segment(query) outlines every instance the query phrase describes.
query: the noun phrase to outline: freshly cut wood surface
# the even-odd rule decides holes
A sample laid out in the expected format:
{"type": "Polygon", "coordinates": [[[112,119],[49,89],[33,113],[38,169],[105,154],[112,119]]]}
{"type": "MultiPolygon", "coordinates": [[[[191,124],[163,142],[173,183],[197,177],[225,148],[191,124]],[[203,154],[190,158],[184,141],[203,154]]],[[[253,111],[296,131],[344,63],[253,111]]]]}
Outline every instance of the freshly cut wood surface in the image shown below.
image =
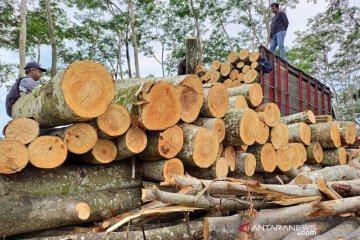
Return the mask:
{"type": "Polygon", "coordinates": [[[258,129],[258,133],[256,137],[255,142],[259,144],[265,144],[268,140],[270,135],[270,131],[269,128],[264,122],[260,121],[259,122],[258,129]]]}
{"type": "Polygon", "coordinates": [[[242,69],[242,73],[244,74],[244,79],[243,79],[245,82],[245,75],[250,69],[251,71],[251,67],[248,65],[244,65],[242,69]]]}
{"type": "Polygon", "coordinates": [[[254,155],[250,153],[248,153],[237,151],[236,154],[235,169],[230,174],[230,176],[237,177],[243,175],[241,174],[245,174],[247,176],[252,176],[255,172],[256,166],[257,164],[256,159],[254,155]]]}
{"type": "Polygon", "coordinates": [[[281,117],[281,122],[286,124],[289,125],[295,123],[304,122],[308,124],[312,124],[316,123],[316,119],[314,113],[310,110],[305,111],[287,116],[281,117]]]}
{"type": "Polygon", "coordinates": [[[289,141],[290,142],[300,142],[306,145],[308,145],[310,144],[311,136],[311,130],[309,126],[305,123],[303,122],[299,122],[301,123],[296,123],[288,125],[289,141]]]}
{"type": "Polygon", "coordinates": [[[240,146],[244,144],[247,145],[252,145],[255,141],[258,131],[259,120],[256,112],[251,109],[240,110],[236,109],[232,109],[227,112],[223,119],[225,126],[225,136],[224,143],[225,145],[240,146]]]}
{"type": "Polygon", "coordinates": [[[40,87],[35,89],[29,94],[21,98],[14,104],[12,114],[14,118],[27,117],[35,119],[41,126],[52,127],[80,121],[89,120],[98,116],[105,112],[107,107],[113,99],[115,92],[115,86],[110,73],[103,65],[90,61],[79,61],[71,64],[63,71],[58,73],[51,81],[48,81],[40,87]]]}
{"type": "Polygon", "coordinates": [[[242,69],[245,65],[246,64],[242,61],[238,62],[240,63],[237,63],[236,67],[237,65],[237,69],[242,70],[242,69]]]}
{"type": "Polygon", "coordinates": [[[41,168],[54,168],[60,166],[66,159],[68,151],[66,144],[58,137],[52,136],[40,136],[30,143],[28,147],[29,155],[29,159],[30,163],[36,167],[41,168]]]}
{"type": "Polygon", "coordinates": [[[214,83],[219,82],[222,78],[221,73],[218,71],[212,71],[210,76],[210,80],[207,81],[207,83],[214,83]]]}
{"type": "Polygon", "coordinates": [[[211,65],[211,70],[215,71],[219,71],[221,66],[221,62],[218,60],[214,60],[211,65]]]}
{"type": "Polygon", "coordinates": [[[178,126],[183,129],[184,135],[184,143],[183,147],[177,157],[182,160],[184,164],[195,166],[202,168],[207,168],[211,166],[214,162],[218,153],[219,142],[215,133],[207,129],[189,124],[183,123],[178,126]]]}
{"type": "Polygon", "coordinates": [[[221,157],[223,153],[224,147],[223,143],[221,142],[220,141],[218,148],[218,152],[216,158],[216,159],[221,157]]]}
{"type": "Polygon", "coordinates": [[[26,145],[27,144],[34,140],[38,136],[40,132],[40,128],[38,123],[34,120],[29,118],[25,118],[21,117],[23,118],[18,118],[10,120],[6,125],[3,130],[3,133],[6,139],[13,140],[17,140],[22,143],[26,145]]]}
{"type": "Polygon", "coordinates": [[[352,144],[355,142],[356,136],[356,127],[355,122],[347,121],[337,121],[334,123],[338,124],[340,131],[340,136],[341,142],[343,145],[352,144]]]}
{"type": "Polygon", "coordinates": [[[222,63],[221,66],[220,72],[223,77],[225,77],[229,76],[232,69],[232,66],[230,62],[228,61],[226,61],[222,63]]]}
{"type": "Polygon", "coordinates": [[[204,103],[201,109],[201,116],[205,117],[209,117],[222,118],[225,114],[228,108],[229,100],[229,95],[227,89],[224,85],[219,83],[209,88],[204,88],[204,99],[205,97],[204,103]]]}
{"type": "Polygon", "coordinates": [[[345,148],[341,147],[340,148],[330,149],[325,149],[323,152],[323,160],[321,161],[321,165],[325,166],[344,165],[347,163],[346,153],[345,148]]]}
{"type": "Polygon", "coordinates": [[[266,103],[257,107],[256,110],[258,113],[259,119],[269,126],[270,127],[274,127],[280,122],[281,114],[278,106],[274,103],[266,103]]]}
{"type": "Polygon", "coordinates": [[[242,84],[241,86],[228,89],[227,90],[229,94],[229,96],[236,96],[241,95],[245,98],[247,102],[250,107],[255,107],[261,104],[261,103],[263,99],[263,93],[260,85],[256,83],[252,83],[254,84],[242,84]]]}
{"type": "Polygon", "coordinates": [[[239,56],[240,60],[246,63],[250,63],[249,59],[250,55],[250,53],[248,49],[242,49],[241,51],[240,49],[239,56]]]}
{"type": "Polygon", "coordinates": [[[233,84],[233,80],[229,78],[230,79],[227,79],[223,82],[224,86],[228,87],[226,88],[231,88],[233,84]]]}
{"type": "Polygon", "coordinates": [[[249,107],[246,100],[243,95],[239,95],[237,96],[233,96],[229,98],[229,109],[238,109],[243,110],[249,108],[249,107]]]}
{"type": "Polygon", "coordinates": [[[202,118],[200,117],[191,124],[193,124],[197,126],[203,127],[212,131],[217,135],[219,143],[220,142],[222,142],[224,140],[225,136],[225,124],[223,120],[219,118],[202,118]]]}
{"type": "Polygon", "coordinates": [[[86,153],[83,157],[84,161],[85,161],[92,164],[105,164],[114,161],[117,155],[117,148],[115,144],[115,143],[108,139],[98,138],[98,140],[92,150],[86,153]]]}
{"type": "Polygon", "coordinates": [[[259,72],[260,72],[261,68],[260,64],[257,62],[252,62],[250,66],[251,66],[251,69],[253,69],[259,72]]]}
{"type": "Polygon", "coordinates": [[[176,86],[176,90],[177,90],[180,97],[181,111],[181,120],[185,122],[190,123],[194,121],[198,116],[202,107],[204,100],[203,88],[201,80],[195,75],[188,75],[188,77],[183,80],[180,84],[176,86]]]}
{"type": "Polygon", "coordinates": [[[301,161],[299,162],[295,160],[293,161],[293,165],[291,165],[295,168],[299,168],[299,167],[304,165],[304,164],[307,160],[307,152],[305,146],[301,143],[297,143],[298,142],[294,143],[290,143],[287,145],[292,146],[293,146],[297,148],[297,151],[300,156],[301,161]]]}
{"type": "Polygon", "coordinates": [[[3,174],[10,174],[21,171],[27,164],[29,160],[29,155],[28,150],[24,145],[24,144],[16,140],[12,140],[4,139],[0,141],[0,173],[3,174]]]}
{"type": "Polygon", "coordinates": [[[229,77],[229,78],[233,80],[237,80],[238,78],[239,71],[236,69],[235,69],[231,71],[229,77]]]}
{"type": "Polygon", "coordinates": [[[229,167],[230,171],[234,171],[236,163],[236,152],[233,146],[226,146],[224,149],[222,156],[226,159],[229,167]]]}
{"type": "Polygon", "coordinates": [[[145,148],[147,144],[147,137],[144,131],[139,128],[135,127],[130,127],[124,135],[120,136],[117,140],[116,144],[117,148],[117,155],[115,159],[116,160],[122,160],[133,156],[143,151],[145,148]]]}
{"type": "Polygon", "coordinates": [[[258,61],[261,55],[259,52],[252,52],[249,57],[249,59],[252,63],[258,61]]]}
{"type": "Polygon", "coordinates": [[[186,172],[190,174],[192,176],[201,179],[211,179],[209,180],[220,178],[225,178],[228,174],[228,169],[229,169],[227,161],[225,158],[221,157],[221,158],[216,159],[214,163],[208,168],[204,169],[200,169],[196,167],[188,167],[186,168],[186,172]]]}
{"type": "Polygon", "coordinates": [[[341,146],[340,132],[339,128],[337,124],[333,122],[328,122],[326,123],[312,124],[308,126],[311,128],[311,142],[319,142],[323,148],[336,148],[341,146]]]}
{"type": "MultiPolygon", "coordinates": [[[[250,84],[248,83],[252,83],[256,81],[259,81],[259,74],[257,70],[255,69],[249,69],[244,75],[243,80],[244,82],[250,84]]],[[[244,70],[245,66],[243,69],[244,70]]]]}
{"type": "Polygon", "coordinates": [[[256,164],[256,171],[265,172],[273,172],[275,169],[277,165],[277,155],[275,150],[271,144],[267,143],[263,145],[257,145],[249,147],[247,151],[255,156],[256,160],[261,164],[256,164]]]}
{"type": "Polygon", "coordinates": [[[148,178],[158,181],[164,182],[171,185],[175,184],[173,179],[173,175],[183,175],[184,173],[184,168],[183,164],[180,160],[176,158],[173,158],[169,160],[149,161],[143,161],[141,164],[141,171],[142,175],[148,178]]]}
{"type": "Polygon", "coordinates": [[[244,74],[241,72],[239,72],[237,78],[237,82],[238,80],[241,84],[243,81],[244,74]]]}
{"type": "Polygon", "coordinates": [[[277,155],[277,165],[281,171],[288,171],[294,166],[295,168],[301,165],[301,157],[299,149],[294,145],[289,144],[287,145],[282,147],[278,150],[276,151],[277,155]]]}
{"type": "Polygon", "coordinates": [[[179,153],[183,146],[184,140],[183,131],[179,126],[175,125],[175,126],[169,128],[163,131],[151,131],[147,133],[147,144],[145,149],[137,156],[144,160],[157,160],[165,158],[168,159],[173,158],[179,153]]]}
{"type": "Polygon", "coordinates": [[[98,117],[97,117],[96,121],[97,127],[99,131],[98,134],[99,136],[104,138],[108,137],[111,138],[119,136],[125,133],[130,126],[130,115],[126,108],[123,105],[113,103],[109,105],[104,113],[98,117]]]}
{"type": "Polygon", "coordinates": [[[289,140],[288,126],[282,123],[278,123],[276,126],[271,129],[270,135],[270,139],[269,139],[273,146],[276,150],[280,149],[282,146],[286,146],[289,140]]]}
{"type": "Polygon", "coordinates": [[[234,51],[233,51],[231,52],[230,52],[228,56],[228,60],[231,64],[235,65],[240,61],[238,52],[234,51]]]}
{"type": "Polygon", "coordinates": [[[58,136],[63,139],[63,140],[67,147],[69,151],[74,153],[77,154],[82,154],[87,152],[93,148],[97,142],[98,138],[97,132],[96,131],[92,125],[84,123],[78,123],[66,128],[61,132],[57,131],[52,134],[53,135],[58,136]]]}

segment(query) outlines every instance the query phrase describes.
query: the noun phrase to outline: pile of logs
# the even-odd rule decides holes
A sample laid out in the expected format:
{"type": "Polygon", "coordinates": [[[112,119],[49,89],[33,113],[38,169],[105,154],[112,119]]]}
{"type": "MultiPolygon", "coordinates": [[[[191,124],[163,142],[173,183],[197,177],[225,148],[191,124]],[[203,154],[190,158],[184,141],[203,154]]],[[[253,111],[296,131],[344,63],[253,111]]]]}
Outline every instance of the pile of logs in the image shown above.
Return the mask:
{"type": "Polygon", "coordinates": [[[259,80],[259,52],[242,51],[229,53],[228,61],[222,62],[215,60],[208,71],[202,66],[197,66],[197,74],[172,77],[130,79],[114,82],[107,70],[102,65],[89,61],[81,61],[72,64],[44,85],[18,100],[13,108],[13,118],[3,130],[5,139],[0,140],[0,235],[7,236],[21,234],[22,238],[67,239],[254,239],[305,239],[319,235],[314,239],[327,239],[359,234],[359,224],[356,220],[360,210],[360,160],[359,135],[354,122],[333,120],[329,115],[314,116],[311,110],[281,117],[277,103],[262,104],[263,95],[259,80]],[[277,228],[264,229],[266,224],[277,228]],[[81,227],[73,226],[82,223],[81,227]]]}

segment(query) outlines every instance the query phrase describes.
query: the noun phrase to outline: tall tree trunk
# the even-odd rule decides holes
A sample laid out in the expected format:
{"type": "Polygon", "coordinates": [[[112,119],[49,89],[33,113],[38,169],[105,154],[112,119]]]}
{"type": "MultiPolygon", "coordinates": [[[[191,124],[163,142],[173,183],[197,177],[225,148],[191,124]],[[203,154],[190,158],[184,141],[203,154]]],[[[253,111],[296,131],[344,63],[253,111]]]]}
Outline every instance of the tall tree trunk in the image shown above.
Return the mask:
{"type": "MultiPolygon", "coordinates": [[[[117,65],[117,69],[119,68],[120,75],[120,79],[124,79],[123,75],[122,62],[122,35],[121,31],[118,31],[118,54],[117,58],[118,56],[117,65]]],[[[117,70],[116,72],[118,72],[117,70]]]]}
{"type": "Polygon", "coordinates": [[[37,45],[37,62],[39,63],[40,62],[41,52],[41,45],[39,42],[37,45]]]}
{"type": "Polygon", "coordinates": [[[134,59],[135,63],[136,77],[139,78],[140,78],[139,64],[138,57],[137,37],[136,28],[135,17],[133,0],[128,0],[130,20],[131,18],[130,23],[132,35],[132,42],[134,50],[134,59]]]}
{"type": "Polygon", "coordinates": [[[132,78],[132,74],[131,63],[130,59],[129,46],[129,30],[127,27],[126,34],[125,42],[126,50],[126,55],[127,59],[128,71],[129,78],[132,78]]]}
{"type": "Polygon", "coordinates": [[[197,37],[198,45],[198,64],[201,65],[203,64],[203,52],[201,36],[201,29],[199,21],[199,9],[195,9],[193,0],[190,0],[190,4],[192,13],[193,15],[195,28],[197,37]]]}
{"type": "Polygon", "coordinates": [[[51,77],[53,77],[56,75],[57,71],[57,55],[56,44],[56,40],[54,32],[54,28],[53,26],[51,10],[50,5],[50,0],[45,0],[45,4],[47,16],[47,20],[48,24],[50,38],[51,42],[52,52],[52,60],[51,73],[51,77]]]}
{"type": "Polygon", "coordinates": [[[26,21],[27,9],[27,5],[26,0],[21,0],[20,13],[20,22],[19,41],[19,74],[18,72],[19,77],[21,77],[25,76],[25,72],[24,69],[26,62],[26,21]]]}

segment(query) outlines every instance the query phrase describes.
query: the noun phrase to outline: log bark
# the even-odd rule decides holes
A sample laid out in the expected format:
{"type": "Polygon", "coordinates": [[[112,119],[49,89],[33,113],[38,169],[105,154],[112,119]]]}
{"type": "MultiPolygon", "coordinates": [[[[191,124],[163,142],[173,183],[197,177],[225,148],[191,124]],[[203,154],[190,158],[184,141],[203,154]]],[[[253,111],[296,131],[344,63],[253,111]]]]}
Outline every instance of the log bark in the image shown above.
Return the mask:
{"type": "Polygon", "coordinates": [[[4,196],[13,193],[21,193],[34,196],[57,195],[62,195],[89,192],[94,192],[104,190],[131,188],[139,187],[142,183],[138,180],[131,178],[131,166],[129,162],[121,162],[119,163],[113,163],[105,165],[98,165],[94,166],[88,165],[65,165],[51,170],[26,168],[24,171],[14,175],[0,175],[0,196],[4,196]]]}
{"type": "Polygon", "coordinates": [[[341,196],[345,197],[354,196],[360,196],[360,186],[358,185],[353,184],[337,183],[333,183],[332,185],[331,183],[331,188],[341,195],[341,196]]]}
{"type": "Polygon", "coordinates": [[[257,163],[256,159],[254,155],[250,153],[246,153],[237,151],[236,154],[236,158],[235,167],[234,171],[230,172],[229,176],[235,177],[240,176],[245,174],[247,176],[252,176],[255,172],[255,168],[256,170],[257,163]]]}
{"type": "Polygon", "coordinates": [[[344,237],[343,237],[338,240],[358,240],[360,236],[360,228],[357,229],[344,237]]]}
{"type": "Polygon", "coordinates": [[[303,173],[302,173],[295,178],[292,182],[292,183],[297,184],[305,184],[316,183],[316,179],[318,178],[322,178],[327,182],[331,181],[346,180],[350,180],[360,178],[360,169],[355,168],[347,165],[336,165],[338,166],[326,167],[324,168],[319,170],[303,173]]]}
{"type": "Polygon", "coordinates": [[[176,125],[163,131],[151,131],[147,133],[147,139],[148,139],[146,147],[138,156],[141,160],[157,160],[165,158],[168,159],[173,158],[179,153],[183,146],[184,140],[183,132],[181,128],[176,125]]]}
{"type": "Polygon", "coordinates": [[[270,127],[274,127],[279,124],[281,116],[281,114],[277,104],[273,103],[267,103],[266,104],[262,104],[262,105],[257,107],[256,110],[258,113],[259,119],[269,126],[270,127]]]}
{"type": "Polygon", "coordinates": [[[332,115],[317,115],[315,116],[316,122],[317,123],[322,123],[331,122],[333,119],[332,115]]]}
{"type": "Polygon", "coordinates": [[[82,160],[88,163],[93,164],[106,164],[111,162],[114,161],[117,155],[117,147],[114,142],[110,141],[112,140],[102,138],[98,138],[98,140],[93,148],[82,156],[82,160]]]}
{"type": "Polygon", "coordinates": [[[69,65],[64,71],[60,72],[53,78],[40,87],[35,89],[29,94],[21,98],[14,104],[12,114],[14,118],[27,117],[35,119],[41,126],[51,127],[68,124],[70,122],[86,121],[98,116],[105,112],[107,107],[113,99],[115,92],[115,87],[111,75],[103,65],[90,61],[79,61],[69,65]]]}
{"type": "Polygon", "coordinates": [[[307,158],[307,163],[316,164],[321,163],[321,162],[323,158],[323,150],[321,146],[318,142],[312,142],[314,143],[310,143],[310,145],[306,146],[307,158]]]}
{"type": "Polygon", "coordinates": [[[307,110],[307,111],[302,112],[287,116],[285,116],[281,118],[281,122],[287,125],[303,122],[308,124],[312,124],[316,123],[316,118],[314,114],[311,110],[307,110]]]}
{"type": "Polygon", "coordinates": [[[104,113],[96,118],[96,123],[98,131],[98,135],[103,138],[113,138],[119,136],[123,134],[127,131],[130,126],[130,115],[127,109],[123,106],[119,104],[118,104],[113,103],[109,105],[104,113]]]}
{"type": "Polygon", "coordinates": [[[253,146],[248,149],[248,152],[252,153],[255,157],[258,163],[256,165],[256,171],[263,172],[272,172],[275,170],[277,163],[277,155],[272,145],[268,143],[265,143],[267,144],[253,146]]]}
{"type": "Polygon", "coordinates": [[[243,110],[249,108],[249,107],[246,100],[242,95],[237,95],[239,96],[233,96],[229,98],[229,109],[238,109],[243,110]]]}
{"type": "Polygon", "coordinates": [[[29,161],[29,154],[28,150],[23,143],[20,142],[16,140],[12,140],[4,139],[0,141],[0,173],[3,174],[10,174],[21,171],[21,170],[25,168],[29,161]]]}
{"type": "Polygon", "coordinates": [[[336,148],[341,146],[340,133],[339,128],[337,124],[333,122],[329,122],[327,123],[311,124],[309,126],[311,130],[311,142],[319,142],[323,148],[336,148]]]}
{"type": "Polygon", "coordinates": [[[230,170],[230,171],[234,171],[236,164],[236,152],[233,146],[226,146],[223,152],[222,157],[223,157],[227,160],[228,166],[230,170]]]}
{"type": "Polygon", "coordinates": [[[218,142],[222,142],[224,140],[225,136],[225,124],[223,120],[218,118],[204,118],[198,117],[192,124],[194,125],[205,128],[214,132],[218,138],[218,142]]]}
{"type": "Polygon", "coordinates": [[[323,240],[338,239],[342,237],[344,237],[354,231],[359,227],[359,224],[354,220],[349,220],[341,223],[335,227],[321,235],[319,235],[313,238],[315,240],[323,240]]]}
{"type": "Polygon", "coordinates": [[[188,167],[186,168],[186,172],[190,174],[191,176],[202,179],[211,179],[225,178],[228,174],[228,169],[229,169],[227,161],[225,158],[221,157],[221,158],[216,159],[214,163],[208,168],[204,169],[200,169],[196,167],[188,167]]]}
{"type": "Polygon", "coordinates": [[[225,136],[224,143],[225,145],[240,146],[243,144],[248,145],[252,145],[255,141],[258,131],[259,120],[257,114],[253,110],[249,109],[242,110],[234,109],[228,111],[224,117],[223,120],[225,124],[225,136]]]}
{"type": "Polygon", "coordinates": [[[355,122],[345,121],[337,121],[334,123],[338,124],[340,132],[340,137],[342,145],[345,145],[352,144],[355,142],[356,134],[356,127],[355,122]]]}
{"type": "Polygon", "coordinates": [[[207,168],[211,166],[214,162],[218,153],[218,146],[219,146],[217,137],[214,132],[211,131],[204,128],[184,123],[179,125],[179,127],[182,128],[184,135],[184,143],[183,147],[177,156],[182,160],[184,164],[195,166],[202,168],[207,168]]]}
{"type": "MultiPolygon", "coordinates": [[[[243,81],[248,84],[255,82],[259,82],[260,80],[260,76],[257,70],[255,69],[250,69],[245,73],[243,72],[244,74],[243,81]]],[[[243,70],[244,72],[245,67],[244,66],[243,70]]]]}
{"type": "Polygon", "coordinates": [[[288,126],[282,123],[280,123],[273,127],[270,132],[270,136],[269,140],[272,144],[275,149],[277,150],[281,148],[281,147],[285,147],[288,143],[289,138],[288,127],[288,126]]]}
{"type": "Polygon", "coordinates": [[[227,91],[227,89],[223,84],[219,83],[209,88],[204,88],[204,102],[200,112],[200,115],[204,117],[218,118],[222,118],[225,114],[228,108],[229,100],[229,95],[227,91]]]}
{"type": "Polygon", "coordinates": [[[34,231],[54,228],[77,223],[98,221],[116,214],[126,212],[139,206],[140,204],[140,192],[137,187],[132,189],[125,189],[113,191],[105,191],[81,193],[74,195],[68,195],[41,197],[20,196],[16,197],[12,196],[8,198],[0,200],[1,204],[0,215],[0,234],[3,236],[9,236],[22,233],[34,231]],[[84,219],[79,218],[76,206],[81,203],[87,203],[90,207],[91,215],[84,219]],[[13,224],[15,223],[22,223],[20,224],[13,224]]]}
{"type": "Polygon", "coordinates": [[[69,151],[76,154],[83,154],[89,151],[94,147],[98,140],[97,132],[93,126],[89,124],[85,123],[77,123],[73,125],[68,127],[67,127],[48,132],[48,135],[56,136],[62,139],[62,140],[66,145],[69,151]]]}
{"type": "Polygon", "coordinates": [[[201,46],[198,46],[198,39],[194,37],[191,36],[186,38],[186,74],[194,74],[196,71],[198,52],[199,51],[201,51],[201,46]]]}
{"type": "Polygon", "coordinates": [[[260,121],[259,120],[258,133],[256,137],[255,142],[259,144],[264,144],[268,141],[270,133],[269,128],[264,122],[260,121]]]}
{"type": "Polygon", "coordinates": [[[325,166],[344,165],[347,163],[346,153],[345,148],[341,147],[340,148],[332,149],[325,149],[323,152],[323,160],[321,161],[321,165],[325,166]]]}
{"type": "Polygon", "coordinates": [[[175,88],[176,83],[180,83],[187,78],[187,74],[179,76],[166,78],[155,78],[127,79],[127,81],[117,81],[117,93],[114,99],[114,103],[123,105],[129,112],[134,126],[138,124],[149,130],[163,130],[176,124],[180,119],[182,110],[181,108],[180,97],[175,88]]]}
{"type": "Polygon", "coordinates": [[[29,159],[30,163],[36,167],[41,168],[47,168],[45,169],[55,168],[63,164],[67,157],[68,151],[67,147],[63,141],[59,137],[51,136],[40,136],[30,143],[28,147],[29,155],[29,159]]]}
{"type": "Polygon", "coordinates": [[[250,107],[255,107],[261,104],[261,103],[263,99],[263,93],[260,85],[256,83],[252,83],[254,84],[242,84],[241,86],[228,89],[229,96],[236,96],[241,95],[245,98],[247,102],[250,107]]]}
{"type": "Polygon", "coordinates": [[[35,120],[28,118],[16,118],[18,119],[13,119],[8,122],[3,129],[3,134],[7,140],[17,140],[25,145],[30,143],[32,141],[37,137],[38,137],[40,133],[40,129],[39,125],[35,120]]]}
{"type": "Polygon", "coordinates": [[[203,232],[203,236],[204,240],[218,239],[227,240],[233,240],[238,238],[239,230],[239,226],[241,226],[242,222],[242,213],[238,214],[236,214],[231,216],[217,217],[206,217],[203,222],[204,229],[203,232]]]}
{"type": "Polygon", "coordinates": [[[360,157],[360,149],[352,149],[346,148],[345,151],[346,149],[347,160],[350,161],[354,158],[359,157],[360,157]]]}
{"type": "Polygon", "coordinates": [[[173,158],[169,160],[152,161],[142,162],[140,167],[142,175],[147,178],[158,181],[164,182],[167,184],[174,185],[173,174],[179,175],[183,175],[184,173],[184,168],[183,164],[180,160],[176,158],[173,158]]]}
{"type": "Polygon", "coordinates": [[[117,155],[115,159],[115,160],[119,161],[133,156],[143,151],[145,148],[147,144],[147,137],[144,131],[139,128],[134,127],[130,127],[124,135],[120,136],[117,140],[116,144],[117,148],[117,155]]]}
{"type": "Polygon", "coordinates": [[[288,125],[289,138],[289,142],[298,142],[308,145],[310,144],[311,134],[311,130],[309,126],[305,123],[301,122],[300,123],[296,123],[288,125]]]}
{"type": "Polygon", "coordinates": [[[309,239],[310,236],[314,237],[327,231],[332,225],[329,221],[311,221],[301,225],[301,227],[297,230],[293,231],[286,236],[283,240],[290,240],[294,239],[299,240],[304,240],[309,239]]]}

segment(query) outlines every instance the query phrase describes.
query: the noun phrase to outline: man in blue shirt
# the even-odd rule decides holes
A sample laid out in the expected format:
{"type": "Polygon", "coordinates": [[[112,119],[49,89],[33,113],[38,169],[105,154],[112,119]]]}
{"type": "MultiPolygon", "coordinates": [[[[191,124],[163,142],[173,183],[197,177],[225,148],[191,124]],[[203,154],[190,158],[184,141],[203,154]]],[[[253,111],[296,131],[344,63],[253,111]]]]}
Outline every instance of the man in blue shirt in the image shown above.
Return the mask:
{"type": "Polygon", "coordinates": [[[272,18],[271,23],[271,28],[269,42],[270,40],[270,49],[273,53],[278,45],[279,46],[280,54],[280,55],[284,60],[285,58],[285,52],[284,41],[289,22],[285,12],[279,10],[279,4],[277,3],[272,3],[271,6],[271,11],[276,15],[272,18]]]}

